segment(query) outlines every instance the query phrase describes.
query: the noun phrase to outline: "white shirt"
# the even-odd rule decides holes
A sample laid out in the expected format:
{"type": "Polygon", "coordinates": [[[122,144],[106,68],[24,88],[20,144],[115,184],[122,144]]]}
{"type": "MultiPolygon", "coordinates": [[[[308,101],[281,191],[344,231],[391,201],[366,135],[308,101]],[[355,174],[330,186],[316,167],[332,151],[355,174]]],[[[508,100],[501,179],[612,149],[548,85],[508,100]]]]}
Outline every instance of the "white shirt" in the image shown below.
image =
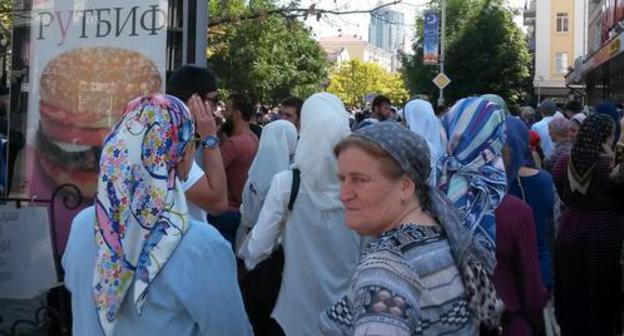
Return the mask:
{"type": "Polygon", "coordinates": [[[252,269],[260,262],[270,255],[279,237],[283,234],[283,244],[285,255],[285,261],[282,284],[276,305],[272,315],[278,322],[288,336],[305,335],[316,335],[320,333],[317,322],[322,311],[345,295],[349,282],[358,260],[361,242],[360,236],[347,228],[344,223],[344,211],[341,207],[330,210],[321,210],[313,203],[305,184],[301,183],[292,213],[287,210],[292,182],[292,171],[288,170],[275,175],[256,224],[237,254],[244,260],[248,269],[252,269]]]}
{"type": "Polygon", "coordinates": [[[549,158],[552,154],[554,150],[554,144],[550,136],[548,126],[550,121],[554,118],[565,117],[561,112],[557,111],[553,116],[548,116],[536,123],[530,128],[534,131],[540,136],[540,145],[544,154],[545,158],[549,158]]]}
{"type": "MultiPolygon", "coordinates": [[[[194,184],[198,182],[200,179],[205,177],[205,173],[201,167],[194,160],[186,181],[181,181],[181,186],[184,192],[185,192],[192,188],[194,184]]],[[[197,205],[189,201],[187,203],[190,218],[196,221],[206,223],[207,221],[207,212],[197,205]]]]}

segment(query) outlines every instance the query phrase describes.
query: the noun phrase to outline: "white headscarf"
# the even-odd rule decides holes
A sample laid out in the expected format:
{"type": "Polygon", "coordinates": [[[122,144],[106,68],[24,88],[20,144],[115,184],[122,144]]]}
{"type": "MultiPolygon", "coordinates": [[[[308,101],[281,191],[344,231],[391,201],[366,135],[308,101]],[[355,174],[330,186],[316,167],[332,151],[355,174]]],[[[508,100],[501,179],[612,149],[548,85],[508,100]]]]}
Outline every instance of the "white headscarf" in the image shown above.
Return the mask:
{"type": "Polygon", "coordinates": [[[333,149],[336,144],[350,134],[348,115],[342,102],[335,95],[327,93],[318,93],[311,96],[303,103],[301,114],[301,122],[300,139],[296,149],[294,166],[300,169],[302,182],[305,185],[312,203],[321,210],[329,210],[343,207],[339,198],[340,188],[337,176],[338,171],[336,158],[333,153],[333,149]]]}
{"type": "Polygon", "coordinates": [[[440,121],[435,115],[432,105],[427,101],[419,99],[415,99],[407,103],[404,109],[404,118],[409,129],[413,132],[423,137],[426,141],[429,147],[431,155],[431,161],[432,173],[430,176],[430,185],[435,187],[437,182],[436,171],[436,165],[440,157],[445,154],[446,148],[446,137],[444,133],[444,129],[440,121]]]}
{"type": "Polygon", "coordinates": [[[273,176],[279,172],[288,169],[291,163],[291,159],[294,155],[297,144],[297,132],[296,128],[291,122],[283,120],[277,120],[266,125],[263,129],[257,153],[250,167],[248,178],[250,183],[259,195],[265,196],[271,184],[273,176]]]}

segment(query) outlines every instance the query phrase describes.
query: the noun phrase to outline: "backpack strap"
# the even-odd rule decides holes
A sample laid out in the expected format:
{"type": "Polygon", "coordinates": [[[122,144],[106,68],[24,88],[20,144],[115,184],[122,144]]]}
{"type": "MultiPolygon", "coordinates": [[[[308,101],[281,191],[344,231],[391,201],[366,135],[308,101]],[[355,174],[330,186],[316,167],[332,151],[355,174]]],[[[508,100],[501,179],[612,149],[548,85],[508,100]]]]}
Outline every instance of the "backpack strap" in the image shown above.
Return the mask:
{"type": "Polygon", "coordinates": [[[291,188],[290,197],[288,205],[288,210],[291,211],[293,210],[295,200],[296,200],[298,194],[300,183],[300,171],[298,168],[294,168],[293,170],[292,168],[293,178],[291,188]]]}

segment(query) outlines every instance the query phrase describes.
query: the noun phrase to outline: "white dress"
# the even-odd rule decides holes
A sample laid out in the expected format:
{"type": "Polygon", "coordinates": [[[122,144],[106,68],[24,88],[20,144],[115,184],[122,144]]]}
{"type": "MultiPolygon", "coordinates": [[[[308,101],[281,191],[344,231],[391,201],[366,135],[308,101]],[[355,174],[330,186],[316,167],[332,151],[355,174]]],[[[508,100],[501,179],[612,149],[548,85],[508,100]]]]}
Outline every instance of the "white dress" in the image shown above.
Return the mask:
{"type": "Polygon", "coordinates": [[[318,317],[326,308],[346,294],[350,279],[359,259],[361,240],[358,234],[348,229],[344,223],[344,210],[340,208],[324,211],[315,206],[309,196],[305,183],[301,183],[298,195],[291,213],[287,210],[292,181],[292,172],[288,170],[279,173],[274,177],[258,220],[238,254],[245,262],[248,269],[252,269],[269,255],[275,246],[279,236],[283,234],[283,244],[285,255],[284,275],[277,303],[272,315],[278,322],[288,336],[301,335],[319,335],[318,317]]]}

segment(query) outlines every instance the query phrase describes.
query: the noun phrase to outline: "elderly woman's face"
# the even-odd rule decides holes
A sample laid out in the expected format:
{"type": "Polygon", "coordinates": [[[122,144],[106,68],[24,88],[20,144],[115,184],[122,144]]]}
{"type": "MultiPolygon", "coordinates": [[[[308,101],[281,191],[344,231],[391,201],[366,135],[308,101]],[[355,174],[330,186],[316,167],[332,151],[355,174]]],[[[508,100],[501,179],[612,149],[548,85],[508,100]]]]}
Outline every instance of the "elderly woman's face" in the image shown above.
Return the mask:
{"type": "Polygon", "coordinates": [[[403,191],[401,179],[395,180],[386,177],[382,172],[382,163],[358,147],[348,147],[341,152],[338,157],[339,178],[341,185],[340,197],[345,207],[345,220],[348,227],[363,235],[376,236],[392,228],[402,214],[403,209],[401,199],[403,191]]]}

